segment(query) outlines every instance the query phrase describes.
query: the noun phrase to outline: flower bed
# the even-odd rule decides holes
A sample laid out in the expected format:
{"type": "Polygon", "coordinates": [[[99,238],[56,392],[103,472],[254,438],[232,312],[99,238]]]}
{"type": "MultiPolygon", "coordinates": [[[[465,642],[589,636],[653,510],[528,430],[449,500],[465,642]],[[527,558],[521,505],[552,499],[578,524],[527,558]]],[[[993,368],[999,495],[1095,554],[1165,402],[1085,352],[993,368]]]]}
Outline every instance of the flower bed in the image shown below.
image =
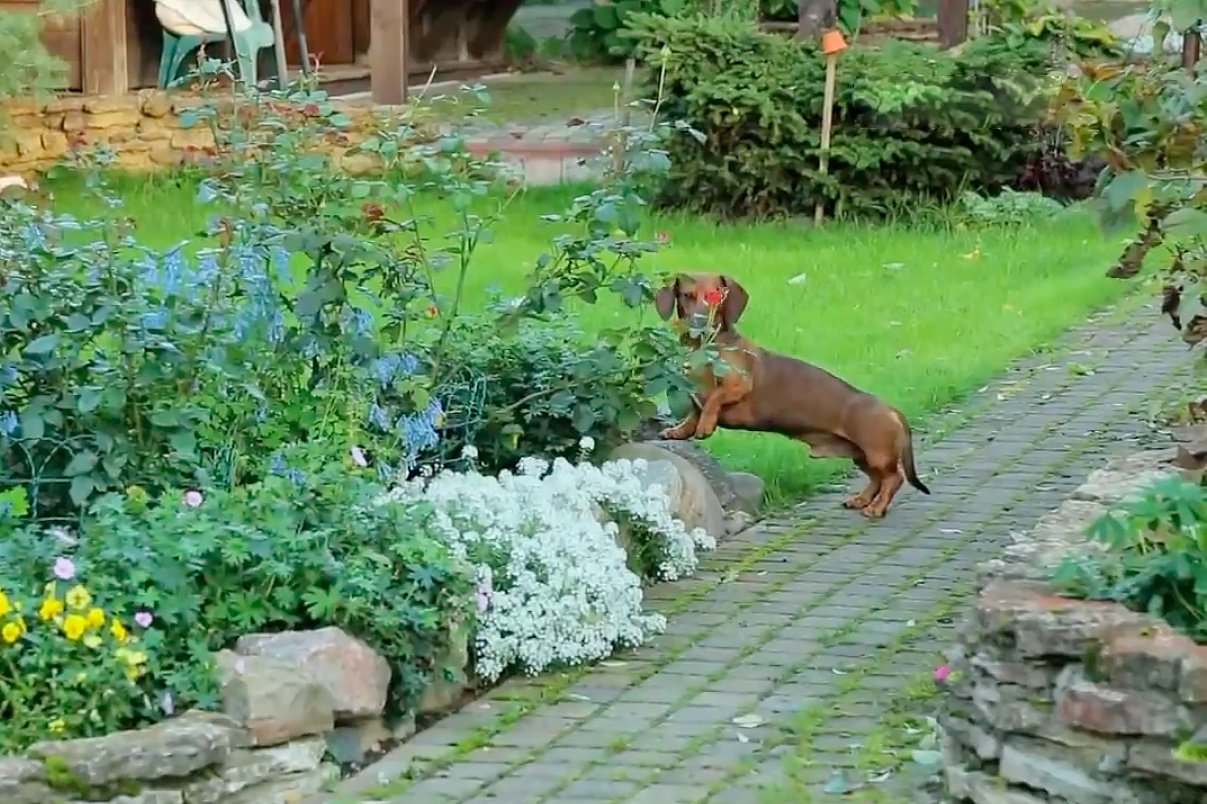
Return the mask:
{"type": "MultiPolygon", "coordinates": [[[[1053,568],[1070,553],[1089,558],[1070,559],[1058,581],[1067,585],[1070,567],[1093,568],[1105,554],[1085,538],[1085,530],[1121,500],[1142,488],[1181,483],[1169,462],[1173,452],[1134,455],[1092,475],[1059,510],[1043,518],[1032,533],[1019,539],[1003,559],[987,563],[983,573],[983,587],[941,678],[947,692],[940,722],[945,742],[944,761],[948,790],[959,801],[988,802],[1199,802],[1207,789],[1207,715],[1207,648],[1172,629],[1166,619],[1136,612],[1118,603],[1062,597],[1051,581],[1053,568]]],[[[1157,511],[1147,497],[1140,502],[1150,515],[1157,511]]]]}

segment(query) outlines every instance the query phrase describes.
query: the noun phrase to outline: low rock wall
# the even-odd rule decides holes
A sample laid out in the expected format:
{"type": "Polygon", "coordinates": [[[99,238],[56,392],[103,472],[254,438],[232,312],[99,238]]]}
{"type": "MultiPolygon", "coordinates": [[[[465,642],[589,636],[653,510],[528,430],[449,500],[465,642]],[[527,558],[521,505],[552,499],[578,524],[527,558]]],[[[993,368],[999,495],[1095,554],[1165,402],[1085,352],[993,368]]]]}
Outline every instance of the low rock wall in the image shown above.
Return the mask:
{"type": "Polygon", "coordinates": [[[1046,581],[1050,567],[1069,551],[1095,549],[1086,541],[1085,528],[1127,494],[1173,472],[1171,452],[1146,452],[1116,462],[1092,475],[1061,508],[1041,519],[1036,528],[982,568],[982,589],[951,656],[940,723],[947,790],[955,800],[989,804],[1039,804],[1043,802],[1171,804],[1207,802],[1207,648],[1175,632],[1164,622],[1111,603],[1069,599],[1056,594],[1046,581]]]}

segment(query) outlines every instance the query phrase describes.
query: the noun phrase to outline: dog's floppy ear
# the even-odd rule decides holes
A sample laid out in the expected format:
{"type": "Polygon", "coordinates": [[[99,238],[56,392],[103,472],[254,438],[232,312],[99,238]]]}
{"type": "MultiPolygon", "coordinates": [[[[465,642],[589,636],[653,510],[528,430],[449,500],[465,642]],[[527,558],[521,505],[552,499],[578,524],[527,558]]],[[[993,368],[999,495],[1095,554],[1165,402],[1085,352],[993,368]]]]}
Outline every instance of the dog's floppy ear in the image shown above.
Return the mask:
{"type": "Polygon", "coordinates": [[[749,300],[749,295],[737,281],[727,276],[721,276],[721,283],[727,292],[720,312],[726,325],[735,325],[743,313],[749,300]]]}
{"type": "Polygon", "coordinates": [[[677,277],[674,282],[662,288],[655,293],[654,297],[656,309],[660,317],[664,320],[668,320],[676,308],[677,297],[680,281],[677,277]]]}

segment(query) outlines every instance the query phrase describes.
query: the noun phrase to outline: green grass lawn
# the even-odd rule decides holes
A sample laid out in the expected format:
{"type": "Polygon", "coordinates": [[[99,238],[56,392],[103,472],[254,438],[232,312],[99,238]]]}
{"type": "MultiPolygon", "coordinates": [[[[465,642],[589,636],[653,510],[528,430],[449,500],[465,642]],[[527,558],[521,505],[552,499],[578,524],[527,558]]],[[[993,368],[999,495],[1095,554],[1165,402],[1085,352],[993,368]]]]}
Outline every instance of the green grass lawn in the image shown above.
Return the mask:
{"type": "MultiPolygon", "coordinates": [[[[960,231],[938,227],[830,225],[820,230],[789,224],[722,225],[678,214],[653,214],[649,230],[666,230],[671,244],[649,259],[649,270],[704,270],[728,273],[745,285],[752,299],[739,328],[759,344],[812,361],[877,394],[912,417],[916,429],[925,429],[925,415],[981,386],[1019,356],[1041,348],[1088,313],[1120,297],[1129,285],[1104,277],[1104,269],[1118,253],[1119,241],[1103,239],[1089,215],[1074,211],[1045,226],[1014,232],[1004,230],[960,231]]],[[[467,283],[469,300],[484,300],[491,285],[517,291],[528,269],[560,228],[540,221],[540,214],[560,211],[573,196],[572,188],[531,190],[511,204],[493,242],[480,248],[467,283]]],[[[775,500],[793,499],[832,476],[844,464],[809,460],[805,446],[776,436],[721,431],[706,443],[730,469],[752,471],[765,478],[775,500]]],[[[119,187],[140,234],[149,243],[166,246],[193,236],[208,212],[194,201],[194,189],[163,178],[123,182],[119,187]]],[[[582,311],[588,326],[619,323],[634,312],[603,304],[582,311]]],[[[64,190],[58,200],[59,207],[81,206],[77,196],[64,190]]],[[[917,456],[921,472],[929,468],[925,449],[917,456]]],[[[652,319],[653,309],[640,313],[652,319]]]]}

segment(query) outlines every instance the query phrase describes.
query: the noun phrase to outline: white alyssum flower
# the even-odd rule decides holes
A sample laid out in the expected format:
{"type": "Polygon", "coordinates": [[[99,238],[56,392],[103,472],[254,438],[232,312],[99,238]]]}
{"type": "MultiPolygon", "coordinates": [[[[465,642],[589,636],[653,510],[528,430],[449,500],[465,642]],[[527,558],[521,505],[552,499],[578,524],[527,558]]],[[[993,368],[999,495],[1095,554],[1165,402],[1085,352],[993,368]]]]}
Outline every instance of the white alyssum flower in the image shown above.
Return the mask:
{"type": "Polygon", "coordinates": [[[646,537],[660,540],[658,576],[672,579],[692,572],[697,564],[696,549],[715,547],[700,528],[690,532],[671,512],[664,489],[645,486],[641,480],[642,462],[614,461],[601,466],[525,458],[516,472],[492,477],[473,472],[441,472],[428,480],[416,479],[405,482],[388,495],[393,499],[424,501],[434,508],[433,525],[456,556],[473,564],[476,575],[475,605],[478,615],[475,639],[476,674],[491,681],[513,666],[534,675],[555,664],[580,664],[605,658],[619,646],[637,646],[666,627],[664,616],[644,610],[642,580],[627,567],[625,551],[617,544],[619,527],[601,515],[601,508],[621,512],[644,528],[646,537]]]}

